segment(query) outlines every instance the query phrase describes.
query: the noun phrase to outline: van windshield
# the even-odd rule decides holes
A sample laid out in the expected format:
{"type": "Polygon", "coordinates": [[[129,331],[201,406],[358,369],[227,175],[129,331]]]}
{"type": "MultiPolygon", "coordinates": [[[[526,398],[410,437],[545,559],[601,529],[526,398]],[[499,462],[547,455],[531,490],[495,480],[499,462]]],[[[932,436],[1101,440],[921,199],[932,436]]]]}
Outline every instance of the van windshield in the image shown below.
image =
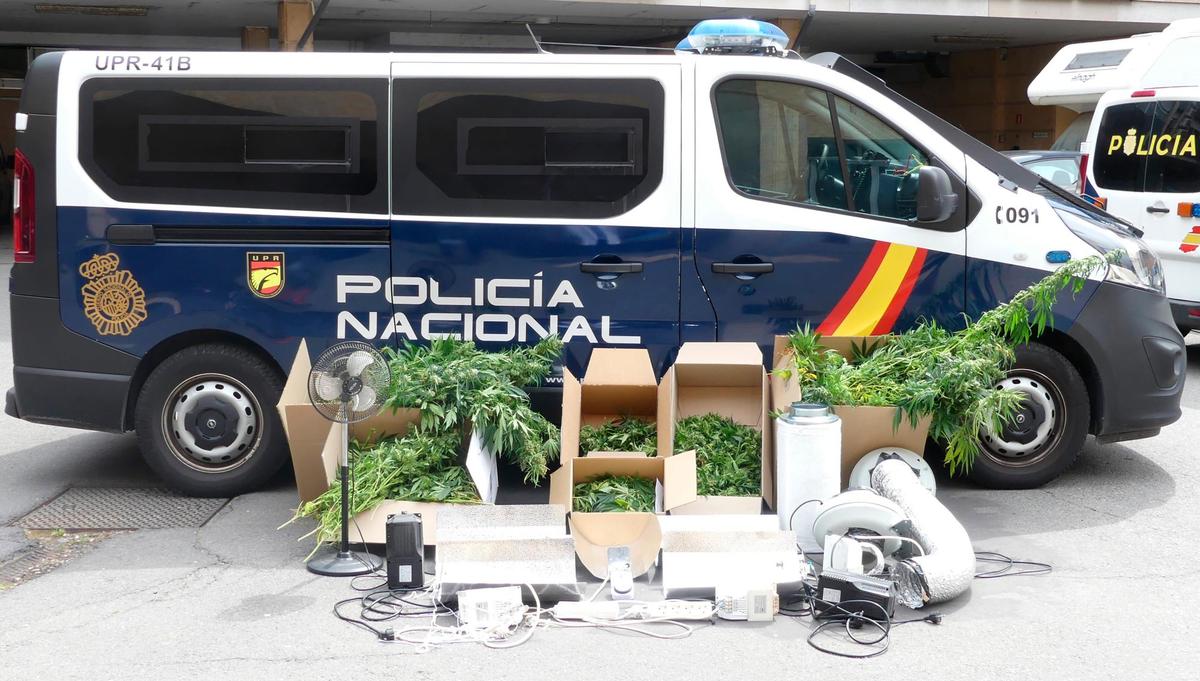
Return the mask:
{"type": "Polygon", "coordinates": [[[1093,159],[1096,185],[1103,189],[1121,191],[1167,193],[1185,193],[1200,192],[1200,156],[1196,153],[1200,134],[1200,102],[1160,100],[1119,104],[1110,107],[1104,112],[1093,149],[1093,159]]]}

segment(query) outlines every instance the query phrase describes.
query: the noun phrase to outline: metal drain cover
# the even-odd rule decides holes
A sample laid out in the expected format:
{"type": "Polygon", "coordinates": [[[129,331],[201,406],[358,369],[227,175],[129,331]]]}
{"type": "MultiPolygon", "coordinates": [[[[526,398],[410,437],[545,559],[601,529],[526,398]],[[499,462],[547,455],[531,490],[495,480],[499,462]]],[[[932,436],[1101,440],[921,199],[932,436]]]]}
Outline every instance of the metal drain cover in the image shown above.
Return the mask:
{"type": "Polygon", "coordinates": [[[152,529],[202,526],[228,502],[229,498],[197,498],[182,496],[168,490],[155,488],[99,488],[79,487],[69,489],[17,521],[14,525],[28,529],[102,530],[135,529],[152,529]]]}

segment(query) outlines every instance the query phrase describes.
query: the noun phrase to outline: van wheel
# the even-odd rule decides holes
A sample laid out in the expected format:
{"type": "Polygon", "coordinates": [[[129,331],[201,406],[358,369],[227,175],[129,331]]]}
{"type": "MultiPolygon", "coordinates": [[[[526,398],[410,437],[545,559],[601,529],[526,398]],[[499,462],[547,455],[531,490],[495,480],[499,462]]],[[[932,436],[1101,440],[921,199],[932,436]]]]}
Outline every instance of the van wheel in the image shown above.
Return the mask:
{"type": "Polygon", "coordinates": [[[981,437],[981,449],[969,472],[970,478],[983,486],[1000,489],[1025,489],[1038,487],[1054,479],[1071,466],[1085,443],[1090,421],[1090,403],[1087,388],[1078,371],[1062,354],[1044,345],[1030,343],[1017,349],[1015,366],[998,386],[1025,393],[1024,403],[1011,423],[999,432],[984,432],[981,437]]]}
{"type": "Polygon", "coordinates": [[[134,418],[140,449],[148,465],[169,485],[191,496],[208,497],[232,496],[257,489],[273,476],[287,461],[287,445],[275,406],[282,391],[282,378],[274,368],[256,354],[230,344],[207,344],[189,347],[169,357],[151,372],[139,394],[134,418]]]}

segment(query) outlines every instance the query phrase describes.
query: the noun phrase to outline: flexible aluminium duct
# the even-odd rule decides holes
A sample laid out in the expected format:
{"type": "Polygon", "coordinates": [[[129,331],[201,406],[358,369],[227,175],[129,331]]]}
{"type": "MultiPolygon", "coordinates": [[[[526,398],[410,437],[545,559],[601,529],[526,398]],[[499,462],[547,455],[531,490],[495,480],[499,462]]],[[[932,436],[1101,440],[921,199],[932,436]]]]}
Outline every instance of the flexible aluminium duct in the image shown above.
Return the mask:
{"type": "Polygon", "coordinates": [[[955,598],[969,588],[975,573],[975,556],[969,537],[961,524],[921,483],[908,464],[899,459],[880,461],[871,477],[871,485],[878,493],[896,503],[911,520],[913,536],[925,550],[925,554],[898,562],[896,569],[900,602],[911,608],[918,608],[926,604],[942,602],[955,598]]]}

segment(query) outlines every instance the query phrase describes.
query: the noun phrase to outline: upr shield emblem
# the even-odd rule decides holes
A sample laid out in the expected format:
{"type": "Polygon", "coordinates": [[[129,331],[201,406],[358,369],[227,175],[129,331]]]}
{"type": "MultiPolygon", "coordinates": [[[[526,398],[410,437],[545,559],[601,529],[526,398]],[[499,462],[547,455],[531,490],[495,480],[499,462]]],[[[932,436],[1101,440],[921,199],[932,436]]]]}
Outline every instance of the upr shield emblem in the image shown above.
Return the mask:
{"type": "Polygon", "coordinates": [[[259,252],[251,252],[246,254],[247,262],[247,283],[249,288],[254,295],[261,298],[273,298],[283,290],[285,277],[284,262],[284,254],[280,252],[263,253],[259,252]]]}

